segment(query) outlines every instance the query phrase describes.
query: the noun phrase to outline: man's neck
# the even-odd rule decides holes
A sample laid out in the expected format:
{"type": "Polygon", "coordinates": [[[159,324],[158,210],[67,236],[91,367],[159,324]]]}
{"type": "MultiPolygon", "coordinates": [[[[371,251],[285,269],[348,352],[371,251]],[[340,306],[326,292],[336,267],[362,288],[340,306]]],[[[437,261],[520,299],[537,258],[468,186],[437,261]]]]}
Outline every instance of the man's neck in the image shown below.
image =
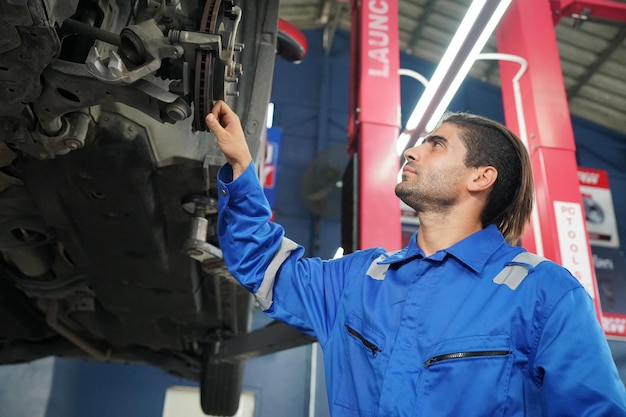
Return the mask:
{"type": "Polygon", "coordinates": [[[420,225],[417,240],[418,245],[424,252],[427,257],[440,250],[448,248],[483,228],[481,222],[478,220],[474,222],[468,221],[468,216],[455,216],[448,214],[435,213],[435,214],[420,213],[419,216],[420,225]]]}

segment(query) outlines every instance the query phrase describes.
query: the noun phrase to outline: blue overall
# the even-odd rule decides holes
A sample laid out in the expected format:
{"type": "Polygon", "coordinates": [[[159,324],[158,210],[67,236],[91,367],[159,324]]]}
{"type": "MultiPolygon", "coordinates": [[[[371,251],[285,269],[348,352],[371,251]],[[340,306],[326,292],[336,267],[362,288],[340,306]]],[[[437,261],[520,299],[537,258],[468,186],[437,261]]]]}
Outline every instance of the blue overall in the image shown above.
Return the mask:
{"type": "Polygon", "coordinates": [[[540,416],[626,416],[626,395],[588,293],[567,270],[550,261],[525,262],[536,258],[521,248],[507,244],[496,227],[491,225],[450,247],[426,257],[412,236],[408,247],[391,254],[380,248],[359,251],[335,260],[302,257],[305,249],[285,237],[283,227],[269,221],[271,213],[252,165],[234,182],[230,165],[223,166],[218,175],[220,193],[218,234],[226,265],[237,280],[254,295],[266,314],[317,338],[323,350],[329,402],[332,417],[447,416],[451,417],[540,416]],[[525,273],[502,276],[506,265],[521,265],[525,273]]]}

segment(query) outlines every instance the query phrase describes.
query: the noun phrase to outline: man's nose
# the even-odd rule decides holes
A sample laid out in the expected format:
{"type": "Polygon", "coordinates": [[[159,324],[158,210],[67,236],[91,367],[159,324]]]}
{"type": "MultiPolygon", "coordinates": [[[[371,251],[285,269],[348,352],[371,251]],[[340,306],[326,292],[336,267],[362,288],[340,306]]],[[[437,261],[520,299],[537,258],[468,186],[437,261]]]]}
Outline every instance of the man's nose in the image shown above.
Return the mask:
{"type": "Polygon", "coordinates": [[[419,146],[414,146],[404,151],[404,156],[406,160],[416,160],[418,157],[418,150],[419,146]]]}

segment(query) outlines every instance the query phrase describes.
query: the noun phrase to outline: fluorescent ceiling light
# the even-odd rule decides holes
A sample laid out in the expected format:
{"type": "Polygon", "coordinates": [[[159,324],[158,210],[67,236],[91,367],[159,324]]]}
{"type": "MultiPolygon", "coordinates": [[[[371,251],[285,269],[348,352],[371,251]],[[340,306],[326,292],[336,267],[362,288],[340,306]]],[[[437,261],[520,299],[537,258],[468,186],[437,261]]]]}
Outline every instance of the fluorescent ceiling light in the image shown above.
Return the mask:
{"type": "Polygon", "coordinates": [[[403,151],[414,144],[422,136],[433,129],[445,111],[478,55],[481,51],[512,0],[474,0],[468,10],[426,88],[408,120],[403,134],[398,140],[398,149],[403,151]]]}

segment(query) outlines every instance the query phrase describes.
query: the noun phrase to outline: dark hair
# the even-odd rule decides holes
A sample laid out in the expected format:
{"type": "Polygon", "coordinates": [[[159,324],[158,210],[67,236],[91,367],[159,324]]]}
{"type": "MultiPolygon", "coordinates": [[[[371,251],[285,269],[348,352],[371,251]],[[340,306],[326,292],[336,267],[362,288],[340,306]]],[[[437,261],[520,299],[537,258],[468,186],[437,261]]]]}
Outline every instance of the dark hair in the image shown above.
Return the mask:
{"type": "Polygon", "coordinates": [[[465,113],[446,113],[439,123],[452,123],[461,129],[460,137],[467,149],[465,165],[469,167],[492,166],[498,171],[498,176],[491,190],[481,216],[482,227],[492,224],[496,225],[507,241],[514,243],[518,241],[531,215],[534,196],[534,189],[531,162],[526,148],[522,142],[516,135],[503,125],[487,118],[481,116],[465,113]]]}

